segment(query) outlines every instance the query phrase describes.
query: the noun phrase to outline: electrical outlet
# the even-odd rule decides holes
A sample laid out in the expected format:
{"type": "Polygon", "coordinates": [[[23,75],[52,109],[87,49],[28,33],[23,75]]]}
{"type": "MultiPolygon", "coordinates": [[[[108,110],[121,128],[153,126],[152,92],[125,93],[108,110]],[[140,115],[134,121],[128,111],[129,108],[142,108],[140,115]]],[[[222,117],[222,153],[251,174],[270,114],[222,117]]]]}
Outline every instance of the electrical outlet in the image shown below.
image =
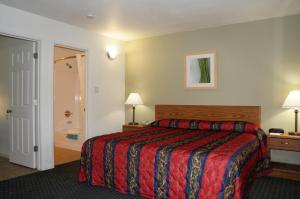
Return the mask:
{"type": "Polygon", "coordinates": [[[97,93],[95,94],[99,93],[99,88],[100,87],[96,86],[94,88],[94,93],[97,93]]]}

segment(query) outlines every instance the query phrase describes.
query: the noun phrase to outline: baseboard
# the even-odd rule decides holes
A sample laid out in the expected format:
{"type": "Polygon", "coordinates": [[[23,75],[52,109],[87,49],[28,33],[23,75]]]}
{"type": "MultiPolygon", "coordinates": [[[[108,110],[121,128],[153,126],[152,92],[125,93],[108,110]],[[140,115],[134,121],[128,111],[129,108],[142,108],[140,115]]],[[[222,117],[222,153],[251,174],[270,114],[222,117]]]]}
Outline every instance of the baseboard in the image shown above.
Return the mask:
{"type": "Polygon", "coordinates": [[[5,154],[0,152],[0,157],[3,157],[9,159],[9,154],[5,154]]]}
{"type": "Polygon", "coordinates": [[[272,162],[272,172],[268,175],[273,177],[284,178],[294,180],[300,180],[300,165],[293,165],[289,164],[277,163],[272,162]]]}

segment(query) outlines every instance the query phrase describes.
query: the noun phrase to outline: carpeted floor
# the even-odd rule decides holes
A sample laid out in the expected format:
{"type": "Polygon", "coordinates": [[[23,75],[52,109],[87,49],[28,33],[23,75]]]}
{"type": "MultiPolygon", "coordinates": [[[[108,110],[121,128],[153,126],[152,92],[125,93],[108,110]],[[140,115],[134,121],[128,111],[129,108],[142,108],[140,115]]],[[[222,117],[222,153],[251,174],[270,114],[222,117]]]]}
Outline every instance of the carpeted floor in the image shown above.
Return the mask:
{"type": "MultiPolygon", "coordinates": [[[[79,162],[74,162],[56,167],[55,169],[36,173],[0,182],[0,198],[3,199],[120,199],[141,198],[128,195],[124,195],[106,188],[90,187],[85,184],[79,184],[76,179],[79,166],[79,162]]],[[[251,193],[250,198],[255,199],[300,199],[300,181],[293,181],[268,177],[263,177],[256,180],[251,193]]]]}

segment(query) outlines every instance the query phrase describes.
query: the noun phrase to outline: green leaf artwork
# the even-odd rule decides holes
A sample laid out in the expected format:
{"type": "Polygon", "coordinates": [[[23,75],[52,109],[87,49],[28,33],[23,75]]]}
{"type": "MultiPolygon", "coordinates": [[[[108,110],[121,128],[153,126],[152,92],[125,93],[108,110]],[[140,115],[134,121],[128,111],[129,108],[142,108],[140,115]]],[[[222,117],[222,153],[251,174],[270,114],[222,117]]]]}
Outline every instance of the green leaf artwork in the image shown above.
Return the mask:
{"type": "Polygon", "coordinates": [[[210,59],[208,58],[198,58],[198,62],[200,71],[200,78],[199,83],[211,83],[210,76],[210,59]]]}

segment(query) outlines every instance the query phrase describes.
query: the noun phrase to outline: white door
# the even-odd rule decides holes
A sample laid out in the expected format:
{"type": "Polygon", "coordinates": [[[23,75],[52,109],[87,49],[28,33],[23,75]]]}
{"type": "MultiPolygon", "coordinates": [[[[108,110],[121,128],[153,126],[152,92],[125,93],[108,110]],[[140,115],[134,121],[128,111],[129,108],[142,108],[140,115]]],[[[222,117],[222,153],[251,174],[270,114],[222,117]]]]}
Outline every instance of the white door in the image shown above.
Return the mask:
{"type": "Polygon", "coordinates": [[[32,168],[36,168],[36,156],[34,151],[35,139],[35,126],[34,103],[35,77],[35,65],[36,60],[34,57],[36,50],[36,46],[35,42],[21,40],[10,48],[9,55],[10,61],[9,65],[10,81],[10,96],[9,121],[10,145],[10,151],[9,160],[11,162],[32,168]]]}

